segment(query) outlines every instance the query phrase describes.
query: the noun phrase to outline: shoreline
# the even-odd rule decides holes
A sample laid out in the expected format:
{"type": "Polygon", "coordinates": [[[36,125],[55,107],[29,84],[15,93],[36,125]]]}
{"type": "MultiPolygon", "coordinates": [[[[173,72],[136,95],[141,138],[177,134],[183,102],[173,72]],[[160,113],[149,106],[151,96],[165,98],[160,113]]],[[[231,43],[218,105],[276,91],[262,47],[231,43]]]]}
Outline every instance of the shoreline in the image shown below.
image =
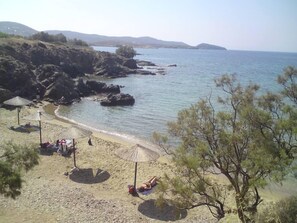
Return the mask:
{"type": "Polygon", "coordinates": [[[102,139],[122,144],[126,146],[132,146],[136,144],[141,144],[145,146],[150,147],[151,149],[160,153],[162,153],[157,147],[156,145],[149,141],[137,138],[134,136],[125,136],[120,134],[114,133],[99,129],[94,128],[79,122],[74,121],[76,120],[71,120],[62,116],[58,115],[59,106],[57,106],[51,103],[50,103],[43,106],[44,111],[50,115],[55,117],[57,120],[68,124],[81,126],[79,127],[92,131],[93,135],[96,137],[102,138],[102,139]]]}

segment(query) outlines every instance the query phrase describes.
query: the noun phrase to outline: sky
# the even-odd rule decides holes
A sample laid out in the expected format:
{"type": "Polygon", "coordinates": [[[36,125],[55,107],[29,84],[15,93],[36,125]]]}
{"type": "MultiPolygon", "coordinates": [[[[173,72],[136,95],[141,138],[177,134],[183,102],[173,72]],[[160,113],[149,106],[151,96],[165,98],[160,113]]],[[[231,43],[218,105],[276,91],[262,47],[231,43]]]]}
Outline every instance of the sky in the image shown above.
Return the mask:
{"type": "Polygon", "coordinates": [[[0,21],[9,21],[21,23],[39,31],[52,30],[69,30],[84,33],[111,36],[127,36],[138,37],[147,36],[168,41],[180,41],[193,46],[203,43],[209,43],[225,47],[231,50],[243,50],[289,52],[297,52],[297,0],[0,0],[0,21]]]}

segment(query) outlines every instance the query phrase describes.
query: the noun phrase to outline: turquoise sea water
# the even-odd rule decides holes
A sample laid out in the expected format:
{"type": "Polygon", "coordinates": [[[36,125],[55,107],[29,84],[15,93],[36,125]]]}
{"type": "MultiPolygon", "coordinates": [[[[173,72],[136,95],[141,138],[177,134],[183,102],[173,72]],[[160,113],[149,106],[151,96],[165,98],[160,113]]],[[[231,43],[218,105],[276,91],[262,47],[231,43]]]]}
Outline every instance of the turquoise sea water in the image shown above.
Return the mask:
{"type": "MultiPolygon", "coordinates": [[[[165,75],[147,76],[132,74],[125,78],[102,80],[108,84],[116,84],[124,86],[120,91],[133,95],[136,101],[134,106],[118,107],[102,107],[99,102],[95,102],[85,98],[81,102],[68,107],[61,107],[58,114],[66,118],[105,132],[129,138],[136,138],[150,141],[153,131],[166,132],[167,128],[166,124],[168,121],[175,120],[179,111],[195,103],[200,99],[212,94],[214,101],[217,93],[213,80],[223,74],[235,74],[242,84],[246,84],[252,82],[259,84],[263,90],[275,91],[280,88],[276,83],[276,77],[283,72],[283,69],[288,66],[293,66],[297,67],[297,53],[256,52],[242,51],[234,51],[230,50],[226,51],[204,50],[176,49],[136,49],[138,54],[135,59],[145,60],[150,61],[165,69],[165,75]],[[167,67],[171,64],[176,64],[178,67],[167,67]]],[[[114,52],[116,48],[100,47],[95,47],[96,50],[114,52]]]]}

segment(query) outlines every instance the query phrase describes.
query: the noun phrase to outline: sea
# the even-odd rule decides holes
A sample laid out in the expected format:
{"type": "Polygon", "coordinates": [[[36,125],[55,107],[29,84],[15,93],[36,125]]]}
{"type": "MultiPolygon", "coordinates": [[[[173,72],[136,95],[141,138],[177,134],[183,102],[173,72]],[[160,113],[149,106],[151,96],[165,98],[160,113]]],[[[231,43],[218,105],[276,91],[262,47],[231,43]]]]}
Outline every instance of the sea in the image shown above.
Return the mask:
{"type": "MultiPolygon", "coordinates": [[[[135,48],[137,55],[134,59],[149,61],[157,65],[155,68],[144,67],[144,69],[148,69],[153,72],[157,72],[161,69],[165,74],[149,75],[141,75],[131,74],[126,77],[111,79],[97,79],[108,84],[114,84],[122,86],[121,91],[123,93],[132,95],[135,99],[135,105],[129,106],[103,107],[100,103],[89,98],[84,98],[78,103],[68,106],[61,106],[57,112],[58,115],[70,121],[80,124],[97,131],[131,140],[151,142],[153,132],[167,133],[167,123],[177,119],[178,112],[189,107],[202,99],[209,97],[214,104],[221,93],[215,85],[214,80],[224,74],[234,74],[243,86],[251,83],[255,83],[261,86],[261,92],[270,91],[277,91],[281,89],[277,82],[277,76],[283,73],[284,69],[289,66],[297,67],[297,53],[273,52],[237,51],[233,50],[208,50],[186,49],[171,49],[165,48],[151,49],[135,48]]],[[[102,51],[115,52],[116,48],[112,47],[94,47],[95,50],[102,51]]]]}

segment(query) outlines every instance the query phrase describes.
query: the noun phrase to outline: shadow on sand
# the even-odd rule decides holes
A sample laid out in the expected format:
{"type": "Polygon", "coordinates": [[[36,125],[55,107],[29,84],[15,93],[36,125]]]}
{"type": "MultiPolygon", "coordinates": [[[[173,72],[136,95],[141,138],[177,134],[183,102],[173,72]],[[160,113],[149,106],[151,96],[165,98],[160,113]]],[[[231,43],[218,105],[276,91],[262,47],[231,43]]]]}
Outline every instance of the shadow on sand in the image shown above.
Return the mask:
{"type": "Polygon", "coordinates": [[[39,154],[42,155],[47,156],[51,156],[55,153],[57,152],[57,147],[53,146],[49,146],[45,148],[39,147],[39,154]]]}
{"type": "Polygon", "coordinates": [[[28,133],[36,131],[39,131],[39,126],[32,125],[28,126],[22,125],[17,127],[11,126],[9,129],[17,132],[28,133]]]}
{"type": "Polygon", "coordinates": [[[138,206],[138,211],[144,215],[150,218],[159,220],[164,221],[176,221],[182,219],[184,219],[187,215],[187,211],[185,210],[178,210],[172,206],[166,205],[163,206],[165,207],[156,207],[154,198],[149,200],[145,201],[138,206]]]}
{"type": "Polygon", "coordinates": [[[52,156],[54,152],[57,152],[51,149],[49,149],[39,148],[39,154],[41,155],[48,156],[52,156]]]}
{"type": "Polygon", "coordinates": [[[110,174],[106,171],[100,169],[94,170],[92,168],[88,168],[86,169],[80,169],[71,173],[69,176],[70,179],[78,183],[91,184],[100,183],[106,181],[110,176],[110,174]]]}

